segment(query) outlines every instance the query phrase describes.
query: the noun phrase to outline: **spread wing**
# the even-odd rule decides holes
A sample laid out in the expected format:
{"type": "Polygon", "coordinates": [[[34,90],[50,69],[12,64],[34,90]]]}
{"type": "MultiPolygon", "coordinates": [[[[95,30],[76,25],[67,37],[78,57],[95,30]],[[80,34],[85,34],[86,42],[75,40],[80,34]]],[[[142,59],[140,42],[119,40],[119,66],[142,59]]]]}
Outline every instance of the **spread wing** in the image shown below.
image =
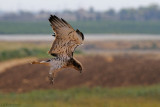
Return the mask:
{"type": "Polygon", "coordinates": [[[61,19],[60,19],[56,16],[55,15],[53,16],[51,15],[49,19],[52,28],[55,33],[55,39],[49,52],[49,54],[54,55],[68,55],[66,56],[72,57],[73,55],[73,53],[75,49],[78,45],[81,45],[83,40],[84,40],[84,35],[83,37],[82,31],[81,33],[78,29],[75,31],[70,24],[68,24],[65,20],[61,19]]]}

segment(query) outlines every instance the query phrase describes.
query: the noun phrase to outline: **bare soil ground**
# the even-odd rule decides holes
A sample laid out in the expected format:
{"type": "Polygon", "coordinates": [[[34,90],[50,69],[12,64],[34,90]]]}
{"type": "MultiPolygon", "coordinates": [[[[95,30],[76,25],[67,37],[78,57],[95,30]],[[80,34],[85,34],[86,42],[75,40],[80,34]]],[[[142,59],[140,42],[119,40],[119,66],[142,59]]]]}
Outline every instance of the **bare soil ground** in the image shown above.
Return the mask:
{"type": "Polygon", "coordinates": [[[27,61],[28,63],[34,60],[38,60],[37,59],[36,57],[30,57],[28,58],[14,59],[8,61],[0,62],[0,73],[4,72],[4,70],[5,72],[7,68],[10,68],[21,64],[25,64],[27,61]]]}
{"type": "Polygon", "coordinates": [[[160,77],[159,79],[160,71],[160,59],[155,58],[151,58],[154,56],[147,55],[149,56],[129,55],[122,55],[120,56],[83,56],[76,58],[83,64],[84,68],[84,72],[81,74],[78,72],[74,70],[70,69],[66,69],[58,73],[54,86],[53,86],[49,84],[48,75],[49,68],[45,66],[41,65],[37,65],[25,64],[9,68],[4,72],[0,73],[0,91],[7,92],[23,92],[35,90],[40,89],[65,89],[74,87],[78,87],[85,86],[92,87],[96,86],[109,87],[131,86],[138,85],[149,85],[156,84],[160,83],[160,77]]]}

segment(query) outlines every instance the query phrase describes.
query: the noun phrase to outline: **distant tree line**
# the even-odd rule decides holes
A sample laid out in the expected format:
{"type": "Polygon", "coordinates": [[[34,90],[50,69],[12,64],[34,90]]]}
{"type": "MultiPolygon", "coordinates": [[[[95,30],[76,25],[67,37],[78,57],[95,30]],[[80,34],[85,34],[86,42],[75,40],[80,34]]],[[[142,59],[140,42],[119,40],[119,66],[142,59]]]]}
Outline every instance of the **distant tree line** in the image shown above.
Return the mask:
{"type": "Polygon", "coordinates": [[[51,14],[55,14],[60,17],[67,19],[65,20],[74,21],[81,21],[79,20],[85,21],[83,20],[87,21],[90,20],[94,21],[107,20],[115,20],[120,21],[124,20],[133,21],[159,21],[160,19],[160,6],[154,4],[146,7],[132,8],[128,8],[119,10],[118,12],[113,9],[110,9],[106,11],[95,11],[93,7],[92,7],[88,10],[80,9],[75,11],[65,10],[62,12],[51,12],[41,11],[36,13],[24,11],[22,11],[15,13],[6,13],[0,14],[0,21],[8,20],[23,21],[27,20],[31,21],[44,20],[48,19],[49,15],[51,14]]]}

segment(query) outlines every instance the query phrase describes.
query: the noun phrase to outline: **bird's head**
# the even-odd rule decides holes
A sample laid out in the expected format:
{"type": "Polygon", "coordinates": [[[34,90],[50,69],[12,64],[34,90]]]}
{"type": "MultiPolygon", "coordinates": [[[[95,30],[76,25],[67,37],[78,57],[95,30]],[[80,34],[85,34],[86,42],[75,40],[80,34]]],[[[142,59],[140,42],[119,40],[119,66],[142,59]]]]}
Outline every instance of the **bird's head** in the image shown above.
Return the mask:
{"type": "Polygon", "coordinates": [[[80,72],[81,73],[82,73],[83,68],[80,62],[75,59],[72,58],[70,61],[69,65],[75,69],[76,70],[80,72]]]}
{"type": "Polygon", "coordinates": [[[74,67],[75,69],[81,73],[82,73],[82,65],[79,63],[77,63],[74,67]]]}
{"type": "Polygon", "coordinates": [[[78,29],[76,30],[77,34],[81,36],[82,40],[84,40],[84,36],[82,32],[81,33],[78,29]]]}

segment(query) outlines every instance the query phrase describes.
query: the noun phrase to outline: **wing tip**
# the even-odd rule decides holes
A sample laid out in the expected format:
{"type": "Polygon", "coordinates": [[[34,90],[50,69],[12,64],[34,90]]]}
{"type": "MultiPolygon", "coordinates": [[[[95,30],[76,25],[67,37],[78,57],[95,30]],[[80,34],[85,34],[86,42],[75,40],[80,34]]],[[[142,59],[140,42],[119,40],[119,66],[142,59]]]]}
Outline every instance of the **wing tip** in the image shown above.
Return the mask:
{"type": "Polygon", "coordinates": [[[79,33],[82,38],[83,41],[84,39],[84,34],[77,29],[76,32],[79,33]]]}
{"type": "Polygon", "coordinates": [[[52,22],[52,20],[53,16],[51,14],[48,20],[51,22],[52,22]]]}
{"type": "Polygon", "coordinates": [[[82,36],[82,40],[84,40],[84,35],[81,31],[82,36]]]}
{"type": "Polygon", "coordinates": [[[58,17],[56,16],[51,14],[48,20],[51,22],[52,21],[56,18],[54,17],[58,17]]]}
{"type": "Polygon", "coordinates": [[[55,15],[53,15],[51,14],[49,18],[50,19],[48,19],[51,24],[55,23],[61,26],[64,26],[65,24],[60,18],[55,15]]]}
{"type": "Polygon", "coordinates": [[[54,16],[52,15],[51,14],[48,20],[51,21],[54,19],[54,16]]]}

